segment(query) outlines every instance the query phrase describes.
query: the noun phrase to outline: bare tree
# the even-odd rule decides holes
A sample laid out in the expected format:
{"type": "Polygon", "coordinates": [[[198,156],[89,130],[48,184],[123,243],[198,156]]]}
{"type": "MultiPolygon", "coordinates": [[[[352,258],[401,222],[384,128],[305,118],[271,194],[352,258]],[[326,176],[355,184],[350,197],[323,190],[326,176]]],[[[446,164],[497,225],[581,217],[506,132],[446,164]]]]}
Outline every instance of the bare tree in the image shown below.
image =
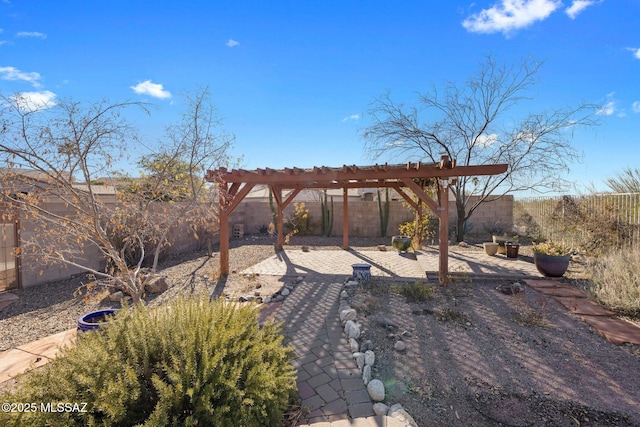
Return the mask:
{"type": "Polygon", "coordinates": [[[108,198],[103,190],[117,188],[101,184],[120,181],[124,174],[115,167],[123,159],[128,145],[138,141],[133,128],[124,117],[125,110],[132,107],[147,108],[144,104],[131,102],[119,103],[100,102],[92,104],[65,101],[46,109],[31,108],[19,95],[3,98],[0,115],[0,162],[4,163],[0,177],[3,186],[0,196],[20,217],[34,224],[35,229],[29,238],[21,242],[21,250],[37,255],[41,262],[65,264],[83,270],[95,277],[97,283],[121,290],[137,302],[144,293],[142,266],[146,256],[152,249],[155,269],[160,250],[168,244],[167,237],[173,226],[190,219],[195,229],[203,218],[198,216],[201,212],[210,213],[212,209],[202,210],[199,202],[206,200],[206,187],[203,179],[205,169],[226,164],[232,138],[222,133],[216,134],[217,118],[206,89],[199,93],[187,96],[187,111],[178,125],[168,128],[168,138],[153,155],[155,173],[138,179],[132,178],[130,182],[142,181],[157,194],[180,194],[180,200],[175,202],[159,200],[144,192],[117,191],[108,198]],[[169,178],[176,160],[187,166],[178,179],[186,185],[178,191],[174,180],[169,178]],[[107,263],[103,269],[85,256],[89,246],[96,248],[107,263]]]}
{"type": "Polygon", "coordinates": [[[235,137],[224,130],[217,111],[211,102],[209,90],[206,88],[200,91],[184,94],[185,112],[178,123],[167,128],[165,137],[154,152],[138,161],[145,171],[142,177],[133,183],[134,191],[129,191],[128,201],[140,206],[137,216],[145,226],[147,240],[153,242],[153,256],[152,271],[156,270],[162,249],[170,245],[169,234],[179,224],[187,224],[196,236],[203,238],[218,230],[217,203],[212,192],[216,190],[208,185],[204,178],[206,171],[228,166],[232,161],[229,153],[235,137]]]}
{"type": "Polygon", "coordinates": [[[617,193],[640,193],[640,169],[636,168],[635,169],[627,168],[614,177],[610,177],[605,180],[605,184],[613,191],[617,193]]]}
{"type": "Polygon", "coordinates": [[[462,86],[448,81],[441,92],[434,87],[430,92],[418,95],[418,105],[410,107],[394,102],[388,92],[375,100],[368,114],[373,124],[364,130],[365,150],[375,159],[385,156],[395,159],[437,162],[444,152],[459,165],[508,163],[506,174],[483,177],[461,177],[451,188],[456,200],[457,220],[457,241],[463,241],[466,222],[480,203],[497,199],[510,192],[529,190],[538,192],[557,191],[566,187],[568,183],[563,177],[571,163],[579,159],[579,154],[571,145],[572,130],[579,126],[594,125],[596,106],[587,104],[538,112],[528,112],[518,119],[514,117],[529,99],[525,94],[536,82],[536,76],[542,64],[526,58],[519,66],[498,65],[490,55],[476,72],[462,86]]]}

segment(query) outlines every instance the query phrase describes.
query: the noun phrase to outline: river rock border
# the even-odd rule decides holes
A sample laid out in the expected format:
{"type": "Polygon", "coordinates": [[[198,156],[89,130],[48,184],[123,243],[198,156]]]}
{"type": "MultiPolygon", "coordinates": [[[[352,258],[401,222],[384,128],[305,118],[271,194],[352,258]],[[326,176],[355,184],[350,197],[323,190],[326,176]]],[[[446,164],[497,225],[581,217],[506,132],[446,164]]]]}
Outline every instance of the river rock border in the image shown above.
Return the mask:
{"type": "MultiPolygon", "coordinates": [[[[344,329],[344,333],[357,365],[361,372],[363,381],[367,387],[367,391],[373,403],[373,410],[376,415],[385,415],[397,419],[410,427],[419,427],[408,412],[399,403],[389,406],[384,403],[385,395],[385,390],[383,382],[370,376],[375,362],[375,352],[371,340],[358,341],[362,335],[361,325],[357,320],[357,311],[351,307],[350,302],[360,284],[351,276],[345,282],[341,290],[338,311],[339,317],[344,329]]],[[[401,341],[397,341],[394,347],[397,351],[404,351],[406,345],[401,341]]]]}

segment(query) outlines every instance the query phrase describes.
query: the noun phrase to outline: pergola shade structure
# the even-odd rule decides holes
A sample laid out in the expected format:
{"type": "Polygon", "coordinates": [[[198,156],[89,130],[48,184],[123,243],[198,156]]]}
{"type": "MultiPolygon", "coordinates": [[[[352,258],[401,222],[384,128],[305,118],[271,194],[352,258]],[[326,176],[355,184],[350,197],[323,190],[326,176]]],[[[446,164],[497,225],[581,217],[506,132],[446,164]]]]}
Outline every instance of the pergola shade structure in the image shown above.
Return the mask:
{"type": "Polygon", "coordinates": [[[503,173],[507,170],[507,164],[458,166],[446,156],[442,156],[441,161],[437,163],[426,164],[418,162],[399,165],[345,166],[340,168],[316,167],[309,169],[294,168],[276,169],[269,168],[252,170],[236,169],[229,171],[225,168],[207,171],[206,180],[218,185],[219,194],[220,248],[220,275],[229,274],[229,216],[256,185],[267,185],[273,194],[277,209],[278,246],[281,250],[284,242],[283,227],[283,211],[303,189],[343,189],[343,249],[348,249],[348,206],[347,189],[352,188],[393,188],[418,212],[422,212],[422,203],[426,204],[439,219],[439,280],[441,285],[447,285],[448,267],[448,186],[461,176],[495,175],[503,173]],[[428,180],[436,180],[438,190],[436,201],[425,192],[428,180]],[[407,194],[407,189],[417,196],[417,203],[407,194]],[[283,200],[283,190],[290,190],[287,197],[283,200]]]}

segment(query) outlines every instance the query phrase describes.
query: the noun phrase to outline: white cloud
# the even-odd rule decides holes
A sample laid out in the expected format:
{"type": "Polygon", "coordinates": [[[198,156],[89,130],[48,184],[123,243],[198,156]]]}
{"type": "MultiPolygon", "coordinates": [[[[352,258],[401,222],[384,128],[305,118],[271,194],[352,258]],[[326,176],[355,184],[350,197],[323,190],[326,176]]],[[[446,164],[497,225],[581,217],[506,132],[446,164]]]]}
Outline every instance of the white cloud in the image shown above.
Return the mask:
{"type": "Polygon", "coordinates": [[[640,101],[636,101],[632,103],[632,109],[634,113],[640,113],[640,101]]]}
{"type": "Polygon", "coordinates": [[[46,39],[47,35],[43,33],[39,32],[19,32],[15,35],[18,37],[25,38],[37,38],[46,39]]]}
{"type": "Polygon", "coordinates": [[[583,10],[597,2],[594,0],[574,0],[571,5],[571,6],[566,9],[565,12],[571,19],[575,19],[583,10]]]}
{"type": "Polygon", "coordinates": [[[14,67],[9,66],[7,67],[0,67],[0,79],[4,80],[17,81],[25,81],[31,83],[35,87],[41,87],[39,81],[41,77],[39,73],[35,72],[23,72],[18,69],[14,67]]]}
{"type": "Polygon", "coordinates": [[[464,20],[462,24],[464,28],[471,32],[484,33],[492,33],[501,32],[506,35],[516,30],[527,27],[537,21],[543,20],[547,18],[563,4],[558,0],[501,0],[488,9],[483,9],[480,13],[474,14],[464,20]]]}
{"type": "Polygon", "coordinates": [[[360,118],[360,114],[352,114],[354,115],[347,116],[342,119],[342,122],[346,122],[350,120],[359,120],[360,118]]]}
{"type": "Polygon", "coordinates": [[[226,46],[230,47],[234,47],[240,45],[240,42],[237,41],[232,39],[229,39],[226,44],[226,46]]]}
{"type": "Polygon", "coordinates": [[[134,86],[129,87],[137,94],[143,94],[151,96],[157,98],[162,99],[171,98],[171,93],[163,88],[163,85],[154,83],[153,84],[151,80],[147,80],[134,86]]]}
{"type": "Polygon", "coordinates": [[[634,57],[638,59],[640,59],[640,48],[628,48],[626,49],[632,52],[633,52],[634,57]]]}
{"type": "Polygon", "coordinates": [[[488,135],[484,134],[478,136],[476,140],[476,144],[481,147],[487,147],[491,145],[492,145],[498,141],[498,135],[494,133],[488,135]]]}
{"type": "Polygon", "coordinates": [[[616,106],[615,101],[610,101],[606,103],[596,111],[596,114],[609,116],[615,113],[616,106]]]}
{"type": "Polygon", "coordinates": [[[15,104],[22,110],[32,112],[49,108],[54,107],[56,104],[55,100],[57,95],[50,91],[43,91],[39,92],[23,92],[13,97],[15,104]]]}

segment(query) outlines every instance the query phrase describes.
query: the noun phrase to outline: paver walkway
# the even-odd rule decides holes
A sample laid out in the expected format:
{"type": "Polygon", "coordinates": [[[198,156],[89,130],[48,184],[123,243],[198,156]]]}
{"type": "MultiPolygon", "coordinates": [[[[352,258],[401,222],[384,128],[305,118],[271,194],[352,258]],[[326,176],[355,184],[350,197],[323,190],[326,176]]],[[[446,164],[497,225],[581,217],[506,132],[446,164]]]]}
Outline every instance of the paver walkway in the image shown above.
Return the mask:
{"type": "Polygon", "coordinates": [[[288,343],[294,346],[296,356],[294,364],[298,371],[297,380],[298,392],[304,406],[310,411],[305,418],[305,422],[330,422],[342,419],[374,416],[372,404],[349,346],[344,336],[338,313],[339,296],[345,276],[328,275],[321,277],[313,275],[306,278],[283,303],[276,316],[276,321],[284,321],[288,343]]]}
{"type": "MultiPolygon", "coordinates": [[[[352,264],[367,263],[371,265],[372,276],[402,279],[437,279],[439,259],[437,249],[427,249],[420,251],[400,254],[396,251],[359,251],[325,250],[304,252],[300,250],[285,250],[243,271],[243,273],[257,273],[267,275],[290,276],[311,274],[330,275],[334,274],[345,275],[352,275],[352,264]]],[[[479,251],[449,252],[449,271],[453,274],[469,274],[475,277],[487,277],[517,279],[542,277],[533,264],[522,259],[510,259],[503,256],[489,256],[479,251]]]]}

